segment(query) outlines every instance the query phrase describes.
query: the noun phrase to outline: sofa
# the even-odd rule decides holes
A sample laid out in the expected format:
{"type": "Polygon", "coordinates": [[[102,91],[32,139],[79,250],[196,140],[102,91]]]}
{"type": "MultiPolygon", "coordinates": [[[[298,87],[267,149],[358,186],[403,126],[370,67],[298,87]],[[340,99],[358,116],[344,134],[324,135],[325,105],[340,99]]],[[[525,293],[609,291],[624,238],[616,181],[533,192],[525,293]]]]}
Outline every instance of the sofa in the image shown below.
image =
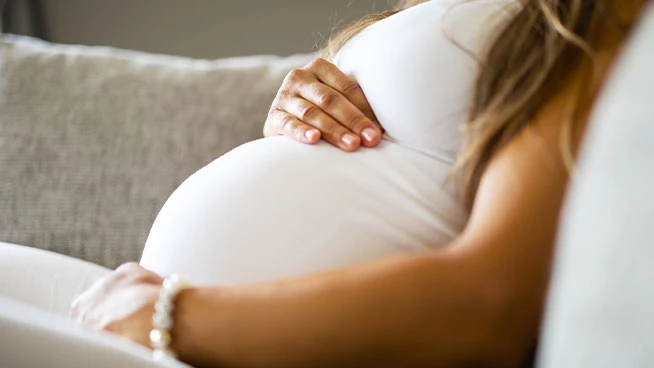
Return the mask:
{"type": "Polygon", "coordinates": [[[22,36],[0,35],[0,217],[0,284],[4,286],[0,299],[0,367],[113,367],[117,365],[135,367],[186,367],[180,362],[154,362],[148,351],[114,336],[73,328],[65,317],[71,300],[106,271],[97,265],[112,268],[127,261],[138,261],[151,225],[167,198],[184,179],[222,154],[243,143],[260,138],[267,111],[284,77],[290,69],[302,66],[314,57],[310,54],[281,57],[269,55],[213,60],[200,60],[99,47],[58,45],[22,36]],[[64,261],[59,254],[79,258],[74,262],[66,261],[68,270],[58,265],[64,261]],[[43,284],[54,285],[55,289],[42,295],[27,289],[48,290],[43,284]],[[61,354],[60,346],[77,346],[73,353],[61,354]],[[54,282],[42,277],[29,277],[30,272],[34,275],[51,274],[54,282]],[[28,279],[15,283],[15,275],[28,274],[28,279]],[[51,252],[34,252],[13,243],[51,252]],[[57,288],[59,283],[75,287],[57,288]]]}
{"type": "Polygon", "coordinates": [[[30,246],[65,254],[111,268],[128,261],[137,261],[155,217],[167,198],[185,178],[225,152],[243,143],[262,137],[262,130],[267,111],[285,75],[290,69],[304,65],[313,57],[309,54],[286,57],[256,56],[215,60],[199,60],[98,47],[56,45],[30,38],[6,35],[0,38],[0,173],[0,241],[30,246]]]}
{"type": "MultiPolygon", "coordinates": [[[[310,54],[287,57],[257,56],[211,61],[189,59],[97,47],[63,46],[17,36],[2,36],[0,44],[0,241],[51,250],[110,267],[129,260],[137,260],[156,213],[176,186],[190,174],[224,152],[248,140],[259,138],[269,103],[287,71],[311,60],[310,54]]],[[[564,208],[539,352],[538,366],[549,368],[653,367],[654,359],[654,243],[651,229],[654,222],[654,93],[654,5],[641,22],[598,102],[564,208]]]]}

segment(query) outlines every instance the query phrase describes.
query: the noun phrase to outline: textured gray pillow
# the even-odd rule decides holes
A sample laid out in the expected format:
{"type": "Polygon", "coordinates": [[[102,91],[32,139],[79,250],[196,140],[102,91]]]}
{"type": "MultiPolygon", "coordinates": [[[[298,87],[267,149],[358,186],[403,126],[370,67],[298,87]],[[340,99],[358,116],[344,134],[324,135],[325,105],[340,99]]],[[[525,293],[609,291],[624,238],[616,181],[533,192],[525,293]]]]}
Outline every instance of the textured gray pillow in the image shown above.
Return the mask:
{"type": "Polygon", "coordinates": [[[137,260],[154,218],[168,196],[187,176],[231,148],[260,136],[267,109],[286,72],[309,61],[310,54],[286,58],[264,56],[205,61],[117,50],[108,48],[54,45],[27,38],[3,36],[0,40],[0,228],[0,241],[15,243],[53,250],[111,267],[128,260],[137,260]]]}

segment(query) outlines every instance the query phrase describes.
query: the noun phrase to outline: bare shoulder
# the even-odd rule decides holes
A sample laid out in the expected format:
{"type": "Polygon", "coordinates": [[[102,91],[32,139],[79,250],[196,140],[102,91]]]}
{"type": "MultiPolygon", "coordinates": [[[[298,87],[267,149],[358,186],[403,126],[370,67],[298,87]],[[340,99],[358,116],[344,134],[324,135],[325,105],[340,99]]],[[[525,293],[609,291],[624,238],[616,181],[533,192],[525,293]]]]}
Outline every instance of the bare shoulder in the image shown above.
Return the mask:
{"type": "Polygon", "coordinates": [[[590,69],[590,63],[582,63],[570,75],[559,89],[538,111],[530,125],[521,132],[492,158],[480,181],[470,219],[461,239],[481,261],[481,266],[503,271],[509,262],[516,268],[507,274],[507,283],[523,283],[527,287],[537,285],[546,286],[560,212],[564,198],[570,172],[570,165],[582,140],[594,101],[619,49],[621,38],[614,37],[610,44],[598,45],[594,69],[590,69]],[[517,282],[514,276],[517,271],[522,277],[517,282]]]}
{"type": "Polygon", "coordinates": [[[616,50],[600,53],[597,60],[600,78],[594,87],[588,88],[591,72],[583,66],[570,77],[560,89],[538,112],[529,126],[520,133],[492,159],[482,177],[469,223],[464,236],[481,239],[486,243],[491,239],[501,239],[503,243],[531,244],[530,248],[521,248],[520,251],[537,250],[544,256],[549,253],[555,236],[558,219],[574,157],[581,143],[595,98],[601,85],[601,81],[608,71],[616,50]]]}
{"type": "Polygon", "coordinates": [[[590,69],[590,63],[581,63],[563,85],[542,107],[533,119],[532,123],[519,134],[492,159],[481,180],[466,236],[482,235],[486,240],[491,233],[503,239],[519,237],[521,242],[528,241],[552,245],[560,210],[574,157],[582,141],[595,99],[618,53],[621,39],[614,37],[614,42],[598,47],[594,65],[595,69],[590,69]]]}
{"type": "Polygon", "coordinates": [[[576,73],[539,111],[530,125],[515,137],[512,141],[493,157],[480,181],[470,219],[453,252],[465,255],[490,284],[490,292],[500,295],[505,316],[501,322],[503,330],[519,351],[526,351],[535,341],[543,309],[550,273],[556,234],[569,176],[562,141],[568,126],[572,127],[572,153],[576,150],[583,135],[596,92],[587,94],[580,99],[575,98],[586,81],[582,73],[576,73]],[[570,115],[571,101],[575,102],[577,113],[570,115]]]}

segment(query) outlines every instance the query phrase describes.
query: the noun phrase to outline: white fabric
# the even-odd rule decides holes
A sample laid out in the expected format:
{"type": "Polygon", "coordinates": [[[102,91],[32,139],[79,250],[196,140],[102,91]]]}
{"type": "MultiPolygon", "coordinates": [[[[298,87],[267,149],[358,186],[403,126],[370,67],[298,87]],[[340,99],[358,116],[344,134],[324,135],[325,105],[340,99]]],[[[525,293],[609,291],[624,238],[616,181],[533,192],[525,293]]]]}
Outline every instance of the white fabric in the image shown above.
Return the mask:
{"type": "Polygon", "coordinates": [[[67,316],[71,302],[98,279],[108,273],[108,269],[88,262],[47,251],[4,243],[0,242],[0,296],[7,297],[62,316],[67,316]]]}
{"type": "Polygon", "coordinates": [[[566,207],[561,228],[558,251],[544,327],[539,366],[545,368],[616,368],[654,367],[654,214],[654,112],[652,94],[654,83],[654,4],[650,9],[614,72],[605,92],[599,100],[566,207]]]}
{"type": "Polygon", "coordinates": [[[81,326],[77,326],[67,319],[10,299],[0,297],[0,358],[0,363],[3,368],[74,368],[78,367],[111,368],[119,367],[140,368],[183,368],[188,366],[176,361],[153,361],[150,350],[113,335],[86,329],[81,326]]]}
{"type": "Polygon", "coordinates": [[[0,365],[4,368],[73,368],[77,367],[112,368],[118,367],[141,368],[183,368],[188,366],[176,361],[157,362],[152,359],[150,350],[111,334],[86,329],[81,326],[77,326],[64,317],[48,313],[29,305],[10,299],[0,297],[0,358],[0,365]]]}
{"type": "Polygon", "coordinates": [[[77,259],[37,249],[0,243],[0,367],[5,368],[87,367],[102,368],[127,367],[134,368],[182,368],[187,366],[178,362],[154,362],[149,350],[116,336],[92,330],[75,324],[66,317],[72,300],[98,278],[106,274],[109,270],[77,259]]]}
{"type": "MultiPolygon", "coordinates": [[[[520,6],[514,0],[479,0],[468,2],[457,0],[428,1],[368,27],[347,43],[334,59],[338,67],[358,81],[376,115],[386,132],[385,138],[400,145],[423,153],[450,165],[455,162],[469,107],[478,65],[477,60],[481,59],[497,32],[520,6]]],[[[426,165],[423,170],[430,170],[426,165]]]]}
{"type": "Polygon", "coordinates": [[[388,134],[378,148],[347,154],[325,143],[310,147],[282,137],[258,140],[235,149],[194,174],[176,190],[161,210],[150,232],[141,262],[145,266],[163,275],[175,272],[185,275],[197,284],[229,284],[255,282],[290,277],[353,264],[402,252],[427,250],[445,246],[459,234],[467,220],[467,213],[447,183],[475,76],[475,61],[443,33],[448,34],[474,53],[479,53],[500,21],[506,18],[505,6],[513,1],[483,1],[455,6],[453,0],[427,2],[386,19],[372,26],[357,37],[339,54],[337,64],[359,81],[388,134]]]}

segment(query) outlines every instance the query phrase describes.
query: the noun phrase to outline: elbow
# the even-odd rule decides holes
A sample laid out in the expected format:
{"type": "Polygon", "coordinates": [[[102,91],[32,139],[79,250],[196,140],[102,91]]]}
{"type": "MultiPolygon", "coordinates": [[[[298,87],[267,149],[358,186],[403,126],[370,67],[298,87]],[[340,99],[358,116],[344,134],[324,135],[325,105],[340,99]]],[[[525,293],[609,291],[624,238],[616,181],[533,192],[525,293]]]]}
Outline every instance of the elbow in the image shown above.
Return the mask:
{"type": "Polygon", "coordinates": [[[481,359],[479,366],[490,367],[520,367],[532,357],[538,338],[544,302],[545,288],[540,292],[533,289],[515,287],[510,283],[498,283],[486,297],[487,303],[487,313],[482,324],[484,328],[479,349],[481,359]]]}

